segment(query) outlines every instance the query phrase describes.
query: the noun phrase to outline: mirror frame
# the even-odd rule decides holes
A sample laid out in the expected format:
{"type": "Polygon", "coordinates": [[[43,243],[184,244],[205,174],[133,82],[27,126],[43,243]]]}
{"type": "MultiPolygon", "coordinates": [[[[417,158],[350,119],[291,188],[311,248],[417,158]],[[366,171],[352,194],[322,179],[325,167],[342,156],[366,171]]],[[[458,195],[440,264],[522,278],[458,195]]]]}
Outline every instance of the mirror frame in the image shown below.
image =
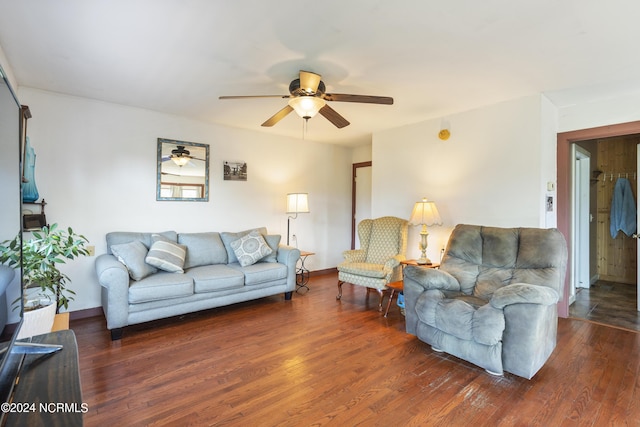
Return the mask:
{"type": "Polygon", "coordinates": [[[157,143],[157,178],[156,201],[200,201],[207,202],[209,198],[209,145],[205,144],[168,139],[162,138],[158,138],[157,143]],[[163,150],[166,152],[168,148],[174,148],[178,146],[192,147],[206,150],[204,158],[196,161],[204,161],[204,183],[184,183],[183,187],[195,187],[193,186],[203,187],[202,193],[202,197],[164,197],[161,195],[162,185],[167,182],[162,180],[163,150]]]}

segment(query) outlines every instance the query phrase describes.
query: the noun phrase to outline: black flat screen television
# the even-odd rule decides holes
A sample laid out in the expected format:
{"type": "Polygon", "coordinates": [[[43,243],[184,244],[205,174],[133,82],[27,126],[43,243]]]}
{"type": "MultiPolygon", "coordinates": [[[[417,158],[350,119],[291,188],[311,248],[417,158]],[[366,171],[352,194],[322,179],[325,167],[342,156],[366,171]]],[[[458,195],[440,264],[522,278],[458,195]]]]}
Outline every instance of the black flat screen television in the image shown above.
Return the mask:
{"type": "MultiPolygon", "coordinates": [[[[24,145],[26,122],[26,112],[20,104],[17,97],[12,89],[4,71],[0,65],[0,242],[11,240],[18,236],[21,242],[23,226],[22,199],[24,145]]],[[[63,348],[59,345],[32,343],[30,338],[16,340],[23,324],[23,273],[21,267],[15,271],[15,279],[9,286],[14,286],[12,297],[3,298],[0,292],[0,304],[4,304],[7,314],[19,312],[19,320],[10,327],[11,332],[1,331],[0,340],[0,404],[11,401],[19,377],[25,354],[45,354],[55,352],[63,348]]],[[[4,423],[5,412],[0,410],[0,426],[4,423]]],[[[7,295],[11,289],[7,288],[7,295]]]]}
{"type": "MultiPolygon", "coordinates": [[[[13,239],[17,235],[21,235],[21,218],[22,214],[21,191],[22,172],[21,167],[21,144],[20,125],[21,107],[14,92],[11,87],[3,69],[0,66],[0,214],[0,242],[13,239]]],[[[12,311],[13,305],[11,300],[15,299],[8,296],[9,306],[5,308],[9,315],[20,310],[20,320],[10,334],[4,331],[0,344],[0,403],[9,401],[23,358],[21,352],[15,351],[16,345],[16,338],[22,323],[22,311],[20,307],[12,311]]],[[[22,271],[16,270],[17,281],[21,283],[22,271]]],[[[12,290],[16,292],[13,287],[6,291],[12,290]]],[[[18,286],[21,293],[22,287],[18,286]]]]}

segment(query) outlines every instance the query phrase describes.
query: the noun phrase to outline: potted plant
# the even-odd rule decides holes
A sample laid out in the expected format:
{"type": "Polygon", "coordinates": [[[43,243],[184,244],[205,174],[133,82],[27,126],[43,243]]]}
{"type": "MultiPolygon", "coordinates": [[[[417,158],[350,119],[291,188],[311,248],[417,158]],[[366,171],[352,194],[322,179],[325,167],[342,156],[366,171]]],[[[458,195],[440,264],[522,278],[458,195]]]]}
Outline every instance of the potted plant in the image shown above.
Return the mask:
{"type": "Polygon", "coordinates": [[[70,281],[69,277],[59,270],[58,266],[78,257],[88,255],[89,251],[86,247],[88,240],[82,235],[76,234],[71,227],[65,229],[53,224],[33,232],[33,237],[25,241],[20,245],[20,236],[16,236],[13,240],[2,242],[0,246],[0,263],[16,268],[22,265],[23,273],[23,306],[25,311],[37,308],[42,304],[41,298],[46,298],[50,301],[55,298],[55,313],[58,313],[61,307],[68,308],[69,301],[74,299],[75,292],[66,287],[70,281]],[[37,294],[40,298],[35,300],[35,304],[29,301],[31,297],[27,291],[34,288],[40,289],[37,294]]]}

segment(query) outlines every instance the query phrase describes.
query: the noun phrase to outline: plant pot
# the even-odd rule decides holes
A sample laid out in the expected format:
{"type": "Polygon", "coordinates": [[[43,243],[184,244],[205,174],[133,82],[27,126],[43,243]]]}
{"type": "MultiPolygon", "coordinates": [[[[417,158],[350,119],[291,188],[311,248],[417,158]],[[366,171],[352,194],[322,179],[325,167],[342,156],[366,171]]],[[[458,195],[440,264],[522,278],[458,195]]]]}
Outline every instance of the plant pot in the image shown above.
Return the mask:
{"type": "Polygon", "coordinates": [[[46,306],[32,310],[25,310],[23,315],[24,317],[17,339],[22,339],[51,332],[56,312],[56,306],[55,302],[46,300],[49,303],[46,306]]]}

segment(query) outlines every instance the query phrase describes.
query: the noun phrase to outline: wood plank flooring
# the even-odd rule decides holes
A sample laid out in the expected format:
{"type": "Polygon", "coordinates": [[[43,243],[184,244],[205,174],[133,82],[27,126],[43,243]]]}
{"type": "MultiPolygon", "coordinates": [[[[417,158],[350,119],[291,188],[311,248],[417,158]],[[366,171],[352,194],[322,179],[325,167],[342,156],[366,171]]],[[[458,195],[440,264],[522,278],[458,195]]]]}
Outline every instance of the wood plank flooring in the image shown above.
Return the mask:
{"type": "Polygon", "coordinates": [[[636,285],[627,284],[605,281],[598,281],[589,288],[584,288],[578,289],[575,302],[569,307],[569,317],[583,319],[603,324],[627,329],[640,332],[640,312],[637,311],[637,292],[636,285]]]}
{"type": "Polygon", "coordinates": [[[448,355],[433,352],[430,347],[404,332],[404,318],[395,304],[386,319],[376,310],[377,296],[372,293],[367,301],[365,289],[345,284],[341,301],[335,301],[337,274],[311,277],[310,291],[287,302],[280,296],[127,328],[121,341],[111,342],[102,316],[70,322],[78,340],[83,397],[89,408],[84,420],[86,426],[124,425],[131,426],[320,426],[325,425],[348,426],[515,426],[603,426],[640,425],[640,356],[640,334],[573,319],[559,319],[559,345],[547,363],[531,381],[508,374],[494,378],[479,368],[448,355]]]}

